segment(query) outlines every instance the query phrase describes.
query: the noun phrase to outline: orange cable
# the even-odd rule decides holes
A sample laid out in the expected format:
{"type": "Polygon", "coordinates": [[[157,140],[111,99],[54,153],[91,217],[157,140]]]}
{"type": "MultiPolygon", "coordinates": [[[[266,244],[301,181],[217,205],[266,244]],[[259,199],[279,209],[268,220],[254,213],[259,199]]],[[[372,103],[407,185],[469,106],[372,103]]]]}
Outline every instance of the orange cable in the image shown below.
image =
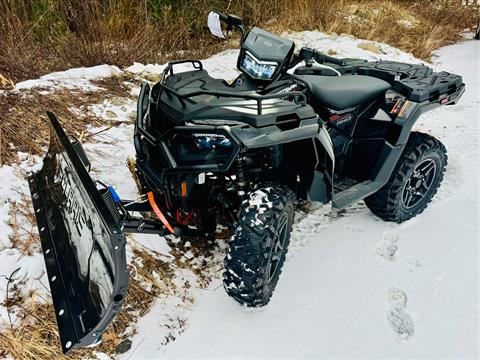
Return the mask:
{"type": "Polygon", "coordinates": [[[153,191],[152,193],[151,191],[147,193],[148,199],[151,206],[156,215],[165,227],[173,234],[174,234],[174,230],[157,205],[154,198],[153,191]]]}

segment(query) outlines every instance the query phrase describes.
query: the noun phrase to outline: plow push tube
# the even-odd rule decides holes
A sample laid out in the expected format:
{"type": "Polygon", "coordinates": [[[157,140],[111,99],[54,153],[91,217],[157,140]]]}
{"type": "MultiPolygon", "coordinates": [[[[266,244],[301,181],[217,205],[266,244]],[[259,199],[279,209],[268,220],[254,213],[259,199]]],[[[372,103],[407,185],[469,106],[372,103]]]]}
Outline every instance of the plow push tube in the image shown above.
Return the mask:
{"type": "Polygon", "coordinates": [[[74,348],[93,345],[99,342],[102,334],[121,308],[128,285],[129,274],[126,263],[125,238],[118,224],[111,213],[77,152],[54,115],[48,112],[51,128],[50,148],[40,171],[28,177],[33,204],[37,221],[63,352],[65,353],[74,348]]]}

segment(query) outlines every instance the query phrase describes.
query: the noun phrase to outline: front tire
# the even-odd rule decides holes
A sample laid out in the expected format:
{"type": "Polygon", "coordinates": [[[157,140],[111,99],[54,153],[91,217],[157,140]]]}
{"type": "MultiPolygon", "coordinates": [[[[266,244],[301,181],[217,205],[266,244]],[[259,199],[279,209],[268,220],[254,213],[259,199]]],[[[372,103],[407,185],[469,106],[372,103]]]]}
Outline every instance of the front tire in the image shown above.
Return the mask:
{"type": "Polygon", "coordinates": [[[241,304],[251,307],[258,307],[266,305],[269,301],[277,284],[285,259],[291,235],[294,213],[295,194],[285,186],[261,187],[250,193],[248,199],[241,204],[234,232],[229,242],[225,260],[224,287],[227,293],[241,304]]]}
{"type": "Polygon", "coordinates": [[[440,141],[429,135],[417,132],[412,132],[403,152],[387,184],[376,193],[366,198],[365,202],[368,208],[376,215],[386,221],[403,222],[412,218],[423,212],[430,202],[437,191],[443,178],[447,160],[446,149],[440,141]]]}

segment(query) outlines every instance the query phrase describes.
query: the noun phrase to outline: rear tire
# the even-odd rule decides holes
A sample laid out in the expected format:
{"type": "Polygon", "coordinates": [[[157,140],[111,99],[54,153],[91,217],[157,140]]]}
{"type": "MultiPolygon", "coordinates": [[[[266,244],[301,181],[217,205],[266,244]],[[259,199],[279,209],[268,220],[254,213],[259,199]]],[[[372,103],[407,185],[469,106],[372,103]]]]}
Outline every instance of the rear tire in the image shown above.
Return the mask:
{"type": "Polygon", "coordinates": [[[250,193],[248,199],[241,204],[238,219],[235,224],[235,230],[229,242],[225,260],[224,287],[227,293],[241,304],[251,307],[258,307],[266,305],[269,301],[277,284],[285,259],[291,235],[294,213],[295,194],[285,186],[273,186],[271,187],[263,187],[250,193]]]}
{"type": "Polygon", "coordinates": [[[384,220],[400,223],[410,219],[423,212],[430,202],[437,191],[443,178],[447,160],[446,149],[440,141],[429,135],[417,132],[412,132],[404,150],[387,184],[376,193],[366,198],[365,202],[368,208],[376,215],[384,220]]]}

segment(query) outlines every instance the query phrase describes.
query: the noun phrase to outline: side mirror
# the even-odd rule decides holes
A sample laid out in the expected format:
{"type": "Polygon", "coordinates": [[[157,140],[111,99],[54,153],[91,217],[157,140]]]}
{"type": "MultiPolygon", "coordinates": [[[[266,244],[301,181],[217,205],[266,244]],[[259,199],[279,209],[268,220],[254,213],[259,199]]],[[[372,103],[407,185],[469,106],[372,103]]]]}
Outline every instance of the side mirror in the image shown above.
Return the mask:
{"type": "Polygon", "coordinates": [[[220,15],[217,13],[213,11],[209,13],[208,18],[208,26],[211,33],[215,36],[220,38],[225,39],[225,36],[221,28],[221,26],[220,15]]]}

